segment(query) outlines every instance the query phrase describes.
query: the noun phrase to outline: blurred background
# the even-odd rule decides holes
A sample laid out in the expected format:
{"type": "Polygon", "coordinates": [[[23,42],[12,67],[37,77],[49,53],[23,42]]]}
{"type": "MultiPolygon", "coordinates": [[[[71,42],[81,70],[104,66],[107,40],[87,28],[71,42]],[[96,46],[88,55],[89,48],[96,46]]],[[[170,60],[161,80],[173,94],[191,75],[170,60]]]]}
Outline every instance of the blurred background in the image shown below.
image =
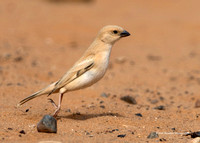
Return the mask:
{"type": "MultiPolygon", "coordinates": [[[[186,70],[189,68],[200,68],[199,62],[200,32],[200,18],[198,4],[200,2],[193,0],[189,2],[180,0],[176,1],[170,0],[166,1],[152,0],[145,1],[129,0],[124,1],[116,0],[112,0],[108,1],[104,0],[31,0],[33,1],[21,0],[16,1],[14,0],[2,0],[0,3],[0,56],[1,64],[5,62],[13,62],[12,57],[17,60],[21,60],[26,67],[32,68],[32,65],[36,65],[44,71],[49,68],[51,72],[59,72],[56,68],[61,69],[62,73],[76,61],[92,42],[100,28],[109,24],[119,25],[131,33],[130,37],[119,42],[115,46],[112,53],[111,62],[116,57],[127,57],[131,62],[135,64],[135,69],[152,67],[152,70],[165,70],[169,67],[171,71],[176,70],[175,72],[186,70]],[[150,60],[155,62],[146,62],[150,60]]],[[[149,79],[149,75],[145,78],[149,79]]],[[[151,76],[158,76],[154,74],[151,76]]],[[[28,72],[26,70],[22,72],[28,72]]]]}

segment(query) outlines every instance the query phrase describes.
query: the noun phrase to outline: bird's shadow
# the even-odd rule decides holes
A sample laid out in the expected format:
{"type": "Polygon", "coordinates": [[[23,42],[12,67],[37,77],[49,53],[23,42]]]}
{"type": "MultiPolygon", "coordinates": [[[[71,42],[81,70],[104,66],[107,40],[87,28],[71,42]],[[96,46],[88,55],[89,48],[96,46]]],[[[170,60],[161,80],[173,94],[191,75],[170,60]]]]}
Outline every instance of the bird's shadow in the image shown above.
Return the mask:
{"type": "Polygon", "coordinates": [[[123,116],[117,113],[102,113],[100,114],[73,114],[65,116],[58,116],[57,119],[64,118],[76,120],[85,120],[93,118],[96,118],[104,116],[110,116],[123,117],[123,116]]]}

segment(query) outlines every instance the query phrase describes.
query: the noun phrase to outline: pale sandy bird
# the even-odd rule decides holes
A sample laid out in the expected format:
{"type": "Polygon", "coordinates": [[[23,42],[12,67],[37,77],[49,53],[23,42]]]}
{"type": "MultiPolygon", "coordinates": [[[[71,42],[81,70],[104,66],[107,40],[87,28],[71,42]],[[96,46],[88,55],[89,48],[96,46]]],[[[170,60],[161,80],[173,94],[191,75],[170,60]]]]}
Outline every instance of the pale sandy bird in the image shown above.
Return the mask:
{"type": "Polygon", "coordinates": [[[52,104],[56,107],[56,109],[53,115],[56,117],[61,107],[62,97],[63,99],[63,94],[67,92],[84,88],[90,86],[100,80],[104,75],[106,71],[108,66],[111,49],[114,43],[118,40],[123,37],[129,36],[130,35],[127,31],[120,27],[115,25],[109,25],[104,27],[103,27],[98,34],[93,42],[83,55],[74,65],[61,79],[51,84],[45,88],[35,93],[20,101],[18,105],[19,106],[32,99],[36,97],[38,97],[45,94],[60,93],[58,105],[57,105],[51,100],[52,104]]]}

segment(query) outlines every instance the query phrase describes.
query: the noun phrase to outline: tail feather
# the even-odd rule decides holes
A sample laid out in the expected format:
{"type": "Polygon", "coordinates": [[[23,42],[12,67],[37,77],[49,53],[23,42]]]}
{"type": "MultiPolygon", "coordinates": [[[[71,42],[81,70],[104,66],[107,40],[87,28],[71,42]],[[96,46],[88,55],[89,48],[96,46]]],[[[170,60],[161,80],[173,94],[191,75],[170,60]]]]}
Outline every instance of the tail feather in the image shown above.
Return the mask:
{"type": "Polygon", "coordinates": [[[56,81],[55,83],[53,83],[45,88],[37,92],[36,92],[22,100],[17,104],[17,106],[21,106],[22,105],[30,100],[31,100],[42,95],[50,93],[53,89],[55,85],[56,81]]]}
{"type": "Polygon", "coordinates": [[[17,105],[18,106],[20,106],[25,103],[32,99],[33,99],[44,94],[40,94],[41,92],[41,91],[39,91],[31,95],[20,101],[17,105]]]}

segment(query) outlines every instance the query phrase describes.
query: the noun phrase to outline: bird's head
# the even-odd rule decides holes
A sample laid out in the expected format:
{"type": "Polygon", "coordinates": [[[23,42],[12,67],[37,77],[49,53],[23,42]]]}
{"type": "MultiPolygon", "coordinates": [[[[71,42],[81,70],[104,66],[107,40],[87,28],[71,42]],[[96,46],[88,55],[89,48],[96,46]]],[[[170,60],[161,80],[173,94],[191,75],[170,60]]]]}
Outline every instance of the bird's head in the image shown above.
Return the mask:
{"type": "Polygon", "coordinates": [[[131,34],[125,30],[121,27],[114,25],[109,25],[104,27],[103,27],[100,31],[97,37],[100,40],[105,43],[109,44],[113,44],[118,40],[123,37],[129,36],[131,34]]]}

